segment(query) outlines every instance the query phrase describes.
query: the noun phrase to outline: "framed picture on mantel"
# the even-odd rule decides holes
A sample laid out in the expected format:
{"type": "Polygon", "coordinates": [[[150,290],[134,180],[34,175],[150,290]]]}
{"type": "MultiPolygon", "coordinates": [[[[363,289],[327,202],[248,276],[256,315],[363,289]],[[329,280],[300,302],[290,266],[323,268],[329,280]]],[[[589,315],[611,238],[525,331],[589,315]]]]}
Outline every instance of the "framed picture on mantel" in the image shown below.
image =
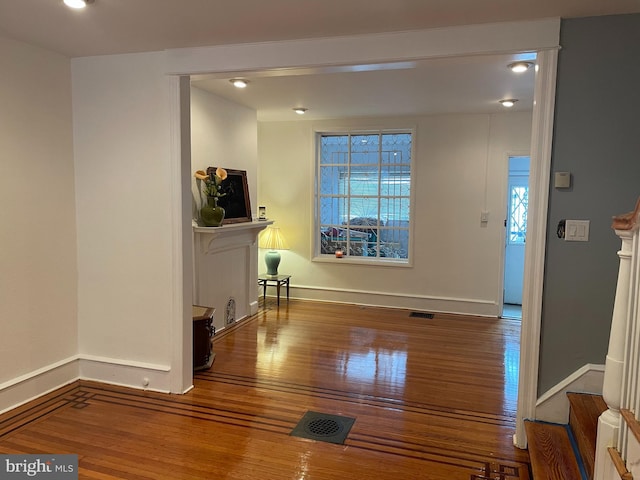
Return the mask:
{"type": "MultiPolygon", "coordinates": [[[[227,178],[221,182],[221,190],[226,194],[218,198],[218,205],[225,209],[225,214],[223,224],[229,224],[247,222],[252,222],[252,216],[246,171],[224,168],[227,172],[227,178]]],[[[207,174],[215,171],[216,167],[207,167],[207,174]]]]}

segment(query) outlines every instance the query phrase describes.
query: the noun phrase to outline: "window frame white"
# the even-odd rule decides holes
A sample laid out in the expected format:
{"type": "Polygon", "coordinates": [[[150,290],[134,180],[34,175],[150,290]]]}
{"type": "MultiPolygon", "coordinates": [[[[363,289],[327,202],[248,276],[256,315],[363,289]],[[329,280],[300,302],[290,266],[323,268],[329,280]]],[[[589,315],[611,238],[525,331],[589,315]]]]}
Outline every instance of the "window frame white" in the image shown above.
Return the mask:
{"type": "Polygon", "coordinates": [[[314,160],[313,195],[312,199],[313,205],[312,240],[312,262],[338,263],[360,265],[396,267],[413,267],[413,259],[414,229],[415,218],[414,211],[415,202],[416,150],[417,136],[416,127],[412,125],[405,127],[353,128],[327,128],[314,130],[313,143],[314,160]],[[378,135],[384,134],[411,134],[410,180],[408,241],[407,258],[375,257],[345,255],[340,259],[331,254],[321,254],[320,219],[320,196],[319,192],[321,164],[320,160],[321,138],[327,135],[335,135],[339,136],[378,135]]]}

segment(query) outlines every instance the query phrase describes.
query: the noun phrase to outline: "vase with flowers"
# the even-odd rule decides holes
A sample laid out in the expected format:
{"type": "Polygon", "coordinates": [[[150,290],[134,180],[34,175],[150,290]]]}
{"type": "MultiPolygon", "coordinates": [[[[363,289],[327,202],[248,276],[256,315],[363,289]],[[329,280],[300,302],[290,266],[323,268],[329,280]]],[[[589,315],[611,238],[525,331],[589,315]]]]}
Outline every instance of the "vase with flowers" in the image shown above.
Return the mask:
{"type": "Polygon", "coordinates": [[[202,192],[206,198],[206,202],[200,210],[200,217],[203,225],[215,227],[222,225],[224,218],[225,212],[224,208],[218,205],[218,199],[226,194],[222,189],[222,181],[227,178],[227,173],[225,169],[221,168],[215,168],[209,167],[206,172],[200,170],[196,171],[195,176],[202,192]]]}

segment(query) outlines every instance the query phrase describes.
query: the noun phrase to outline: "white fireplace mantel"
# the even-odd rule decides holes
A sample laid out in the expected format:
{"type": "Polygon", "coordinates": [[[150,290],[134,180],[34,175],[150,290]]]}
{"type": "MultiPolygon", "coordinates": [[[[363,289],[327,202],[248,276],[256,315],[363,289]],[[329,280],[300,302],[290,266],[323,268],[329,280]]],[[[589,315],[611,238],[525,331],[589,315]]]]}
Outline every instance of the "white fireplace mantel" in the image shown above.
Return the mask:
{"type": "Polygon", "coordinates": [[[207,227],[195,226],[193,229],[195,234],[200,234],[202,253],[207,254],[230,248],[238,248],[243,245],[252,244],[256,242],[258,234],[269,225],[273,224],[273,220],[260,221],[222,225],[219,227],[207,227]]]}
{"type": "Polygon", "coordinates": [[[224,225],[219,227],[193,226],[194,246],[194,304],[216,308],[214,326],[219,329],[256,313],[258,308],[258,252],[257,239],[260,232],[274,222],[269,220],[224,225]]]}

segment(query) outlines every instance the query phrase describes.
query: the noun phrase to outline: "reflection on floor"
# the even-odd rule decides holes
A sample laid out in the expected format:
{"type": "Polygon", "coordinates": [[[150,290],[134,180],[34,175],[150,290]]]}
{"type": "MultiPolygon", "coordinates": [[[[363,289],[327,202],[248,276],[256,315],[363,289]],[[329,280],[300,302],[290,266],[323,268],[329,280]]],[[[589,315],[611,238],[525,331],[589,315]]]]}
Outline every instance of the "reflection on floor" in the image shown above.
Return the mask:
{"type": "Polygon", "coordinates": [[[519,351],[521,321],[436,313],[433,318],[410,317],[408,310],[294,300],[279,305],[269,299],[268,305],[255,315],[220,330],[213,339],[216,358],[211,368],[194,374],[194,388],[181,396],[84,381],[75,382],[21,407],[0,415],[0,455],[59,451],[78,454],[80,478],[123,480],[142,479],[165,480],[258,479],[262,480],[411,479],[446,480],[530,480],[528,452],[512,445],[516,422],[519,351]],[[342,428],[346,436],[337,443],[291,435],[309,411],[323,414],[320,424],[311,421],[304,426],[317,436],[342,428]],[[351,425],[328,422],[338,417],[356,419],[351,425]]]}
{"type": "Polygon", "coordinates": [[[503,311],[502,318],[515,319],[522,320],[522,305],[508,304],[503,304],[503,311]]]}

